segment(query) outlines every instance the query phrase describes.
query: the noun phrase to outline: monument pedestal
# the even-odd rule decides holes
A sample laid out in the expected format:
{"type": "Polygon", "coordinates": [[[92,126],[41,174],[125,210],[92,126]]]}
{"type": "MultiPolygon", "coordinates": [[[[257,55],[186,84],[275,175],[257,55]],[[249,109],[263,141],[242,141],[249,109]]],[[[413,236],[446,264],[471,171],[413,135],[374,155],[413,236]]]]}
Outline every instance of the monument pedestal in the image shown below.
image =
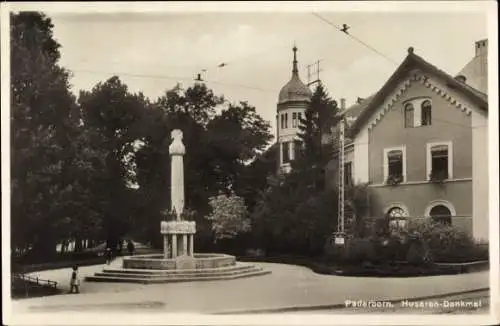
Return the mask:
{"type": "Polygon", "coordinates": [[[192,270],[196,269],[196,261],[193,256],[183,255],[176,257],[175,260],[175,265],[177,270],[192,270]]]}
{"type": "Polygon", "coordinates": [[[188,221],[176,220],[174,221],[165,221],[161,222],[161,234],[163,234],[164,240],[164,257],[167,259],[174,259],[180,256],[185,256],[194,257],[194,235],[196,231],[196,225],[194,221],[188,221]]]}

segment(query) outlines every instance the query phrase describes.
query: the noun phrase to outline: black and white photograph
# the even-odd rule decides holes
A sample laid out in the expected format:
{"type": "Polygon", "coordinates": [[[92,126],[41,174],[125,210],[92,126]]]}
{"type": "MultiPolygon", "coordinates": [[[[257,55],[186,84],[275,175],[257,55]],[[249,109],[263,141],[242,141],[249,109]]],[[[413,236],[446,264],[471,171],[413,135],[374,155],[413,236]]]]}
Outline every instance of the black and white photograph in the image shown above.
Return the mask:
{"type": "Polygon", "coordinates": [[[5,325],[206,324],[287,325],[392,324],[497,324],[500,317],[498,183],[498,9],[495,1],[297,2],[78,2],[2,3],[2,289],[5,325]]]}

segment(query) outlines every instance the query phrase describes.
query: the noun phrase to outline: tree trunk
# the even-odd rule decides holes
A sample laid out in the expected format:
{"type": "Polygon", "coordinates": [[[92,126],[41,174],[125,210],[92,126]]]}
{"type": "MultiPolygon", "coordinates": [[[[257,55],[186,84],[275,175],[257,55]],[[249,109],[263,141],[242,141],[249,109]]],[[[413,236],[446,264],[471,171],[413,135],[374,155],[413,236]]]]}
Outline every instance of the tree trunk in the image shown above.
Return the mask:
{"type": "Polygon", "coordinates": [[[77,252],[81,252],[82,250],[82,240],[79,238],[78,237],[75,241],[75,250],[73,251],[77,252]]]}

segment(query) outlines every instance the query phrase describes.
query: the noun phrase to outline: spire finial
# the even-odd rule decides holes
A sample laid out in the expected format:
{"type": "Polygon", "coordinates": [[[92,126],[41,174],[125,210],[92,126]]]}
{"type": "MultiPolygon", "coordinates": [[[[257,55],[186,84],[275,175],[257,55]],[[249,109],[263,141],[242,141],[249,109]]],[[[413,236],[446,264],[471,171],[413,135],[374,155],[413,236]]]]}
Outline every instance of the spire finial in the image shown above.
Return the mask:
{"type": "Polygon", "coordinates": [[[298,50],[294,41],[293,53],[294,52],[293,68],[292,72],[295,74],[298,73],[297,62],[297,50],[298,50]]]}

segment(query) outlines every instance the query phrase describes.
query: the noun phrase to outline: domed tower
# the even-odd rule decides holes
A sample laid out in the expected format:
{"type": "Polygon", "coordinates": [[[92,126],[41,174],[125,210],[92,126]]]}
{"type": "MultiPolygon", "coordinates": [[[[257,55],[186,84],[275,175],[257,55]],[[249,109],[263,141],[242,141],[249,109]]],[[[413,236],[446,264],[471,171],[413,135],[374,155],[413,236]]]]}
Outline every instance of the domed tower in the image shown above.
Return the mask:
{"type": "Polygon", "coordinates": [[[276,114],[277,126],[278,160],[278,173],[288,173],[291,169],[291,162],[296,156],[296,151],[300,145],[300,141],[298,136],[299,130],[299,124],[301,119],[305,118],[305,111],[313,94],[308,87],[300,80],[297,65],[297,47],[293,46],[293,61],[292,76],[290,80],[280,91],[277,107],[277,116],[276,114]]]}

